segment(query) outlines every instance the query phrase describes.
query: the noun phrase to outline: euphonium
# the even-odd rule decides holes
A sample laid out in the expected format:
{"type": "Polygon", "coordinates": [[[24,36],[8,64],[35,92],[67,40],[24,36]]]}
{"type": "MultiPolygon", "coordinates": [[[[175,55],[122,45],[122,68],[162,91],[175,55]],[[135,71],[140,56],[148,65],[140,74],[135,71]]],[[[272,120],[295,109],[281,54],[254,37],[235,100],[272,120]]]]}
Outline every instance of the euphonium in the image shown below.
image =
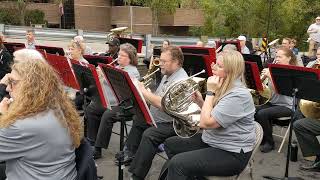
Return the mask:
{"type": "Polygon", "coordinates": [[[192,78],[200,74],[205,72],[203,69],[202,71],[184,80],[177,82],[169,87],[165,94],[162,98],[161,102],[161,106],[165,113],[169,115],[174,118],[173,123],[174,130],[178,136],[184,138],[188,138],[194,136],[200,129],[199,125],[200,121],[200,116],[201,108],[197,104],[193,102],[192,97],[193,93],[199,90],[199,85],[192,78]]]}
{"type": "MultiPolygon", "coordinates": [[[[319,102],[315,102],[307,100],[301,99],[299,103],[300,110],[305,117],[313,119],[317,119],[320,120],[320,104],[319,102]]],[[[320,62],[319,58],[311,67],[311,68],[320,69],[320,62]]]]}

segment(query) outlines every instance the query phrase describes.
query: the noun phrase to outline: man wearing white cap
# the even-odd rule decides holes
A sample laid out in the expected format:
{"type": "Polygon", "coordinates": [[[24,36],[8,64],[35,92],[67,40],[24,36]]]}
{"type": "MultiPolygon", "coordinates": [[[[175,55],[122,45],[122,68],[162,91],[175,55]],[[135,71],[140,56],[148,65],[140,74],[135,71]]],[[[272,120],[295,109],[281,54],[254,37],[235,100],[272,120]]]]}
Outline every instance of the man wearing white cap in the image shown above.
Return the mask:
{"type": "Polygon", "coordinates": [[[318,47],[315,47],[317,43],[320,43],[320,16],[318,16],[317,18],[316,16],[316,21],[315,23],[310,25],[307,31],[307,33],[308,33],[310,37],[309,44],[309,49],[308,54],[310,57],[315,56],[316,48],[318,47]]]}
{"type": "Polygon", "coordinates": [[[241,52],[243,54],[250,54],[250,51],[246,45],[246,37],[241,35],[237,38],[240,42],[241,52]]]}

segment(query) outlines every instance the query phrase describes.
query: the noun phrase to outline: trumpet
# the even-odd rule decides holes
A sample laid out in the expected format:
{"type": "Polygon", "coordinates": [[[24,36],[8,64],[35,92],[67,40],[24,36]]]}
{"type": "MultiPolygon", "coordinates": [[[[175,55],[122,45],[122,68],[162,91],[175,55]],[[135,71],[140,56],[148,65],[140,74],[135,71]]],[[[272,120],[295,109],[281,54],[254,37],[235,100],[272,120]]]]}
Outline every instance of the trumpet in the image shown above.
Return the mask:
{"type": "Polygon", "coordinates": [[[145,87],[149,87],[154,79],[153,76],[154,74],[160,70],[159,65],[160,67],[160,60],[159,58],[155,58],[154,60],[153,58],[151,65],[150,63],[149,69],[146,75],[138,80],[141,82],[143,82],[145,87]]]}

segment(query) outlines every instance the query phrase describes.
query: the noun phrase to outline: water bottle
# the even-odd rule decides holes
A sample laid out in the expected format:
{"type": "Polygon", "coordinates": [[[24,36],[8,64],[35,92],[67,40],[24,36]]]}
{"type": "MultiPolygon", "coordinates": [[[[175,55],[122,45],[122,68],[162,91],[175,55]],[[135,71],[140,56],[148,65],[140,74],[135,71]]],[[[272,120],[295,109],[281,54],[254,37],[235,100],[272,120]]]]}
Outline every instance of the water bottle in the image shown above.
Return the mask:
{"type": "Polygon", "coordinates": [[[293,162],[296,162],[297,160],[298,150],[298,146],[296,141],[294,141],[296,140],[292,141],[291,146],[290,156],[290,160],[293,162]]]}

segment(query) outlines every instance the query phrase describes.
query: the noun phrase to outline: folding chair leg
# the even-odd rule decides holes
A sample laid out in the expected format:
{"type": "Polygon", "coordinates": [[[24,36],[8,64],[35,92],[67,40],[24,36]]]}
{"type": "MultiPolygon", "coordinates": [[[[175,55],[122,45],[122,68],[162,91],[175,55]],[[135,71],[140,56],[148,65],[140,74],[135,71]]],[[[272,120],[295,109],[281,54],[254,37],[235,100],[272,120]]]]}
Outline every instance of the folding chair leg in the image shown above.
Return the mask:
{"type": "Polygon", "coordinates": [[[281,153],[281,151],[285,142],[285,141],[287,138],[289,131],[291,123],[290,125],[289,123],[289,125],[284,136],[278,151],[278,153],[281,153]]]}

